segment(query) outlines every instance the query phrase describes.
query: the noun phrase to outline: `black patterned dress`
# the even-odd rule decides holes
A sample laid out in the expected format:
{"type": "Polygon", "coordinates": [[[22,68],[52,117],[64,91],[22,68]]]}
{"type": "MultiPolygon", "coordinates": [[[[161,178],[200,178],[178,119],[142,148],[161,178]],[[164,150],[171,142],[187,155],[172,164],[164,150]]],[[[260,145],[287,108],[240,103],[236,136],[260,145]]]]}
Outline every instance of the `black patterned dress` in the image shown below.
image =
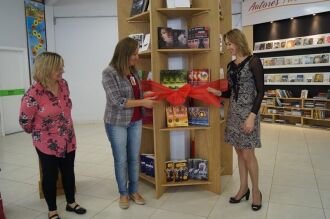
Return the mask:
{"type": "Polygon", "coordinates": [[[230,98],[226,129],[225,130],[225,141],[238,149],[246,149],[259,148],[261,147],[260,134],[260,117],[259,110],[264,94],[264,84],[263,67],[260,59],[254,56],[249,56],[244,61],[237,65],[233,61],[229,63],[227,69],[228,69],[229,91],[225,92],[222,96],[230,98]],[[253,131],[249,134],[245,134],[243,130],[243,125],[248,116],[251,112],[255,113],[256,117],[253,131]]]}

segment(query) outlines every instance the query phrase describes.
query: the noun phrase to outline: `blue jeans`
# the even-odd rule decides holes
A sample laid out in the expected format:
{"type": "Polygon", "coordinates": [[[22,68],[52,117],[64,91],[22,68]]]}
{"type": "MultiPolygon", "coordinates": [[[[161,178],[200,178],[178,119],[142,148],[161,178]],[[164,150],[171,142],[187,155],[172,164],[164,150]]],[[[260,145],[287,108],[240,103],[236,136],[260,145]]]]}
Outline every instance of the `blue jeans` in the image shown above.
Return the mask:
{"type": "Polygon", "coordinates": [[[142,120],[130,123],[128,127],[118,126],[114,126],[110,124],[105,124],[106,133],[111,144],[113,156],[114,157],[115,173],[116,178],[120,195],[125,196],[134,193],[138,191],[139,167],[139,155],[141,144],[142,120]]]}

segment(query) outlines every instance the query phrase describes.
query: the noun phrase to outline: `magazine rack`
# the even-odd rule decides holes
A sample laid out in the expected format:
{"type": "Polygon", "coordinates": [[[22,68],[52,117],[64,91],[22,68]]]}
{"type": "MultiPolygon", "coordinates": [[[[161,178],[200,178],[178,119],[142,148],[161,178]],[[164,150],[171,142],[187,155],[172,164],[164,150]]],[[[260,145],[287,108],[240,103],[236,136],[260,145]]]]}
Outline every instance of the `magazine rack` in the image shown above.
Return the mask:
{"type": "MultiPolygon", "coordinates": [[[[148,72],[153,72],[153,81],[160,82],[160,70],[168,69],[168,59],[169,55],[178,54],[183,54],[187,57],[189,69],[209,68],[211,72],[211,82],[220,78],[219,69],[222,68],[226,69],[227,64],[231,59],[231,55],[220,53],[219,34],[227,31],[231,29],[231,1],[227,0],[222,2],[222,17],[220,18],[218,6],[218,1],[212,0],[192,0],[192,8],[166,8],[166,0],[149,0],[149,10],[133,17],[129,17],[131,9],[132,0],[117,2],[119,39],[126,37],[130,34],[138,33],[151,34],[151,49],[140,54],[138,69],[148,72]],[[158,49],[158,27],[166,27],[169,18],[182,18],[186,19],[188,28],[199,26],[208,26],[210,30],[210,49],[158,49]]],[[[221,193],[221,175],[231,175],[233,167],[232,164],[232,147],[224,142],[223,135],[225,120],[220,119],[219,107],[209,106],[209,122],[210,126],[206,127],[192,126],[176,128],[166,128],[165,108],[169,105],[163,101],[158,104],[153,110],[153,125],[143,125],[141,153],[155,154],[155,177],[151,177],[144,174],[139,174],[141,178],[153,184],[156,191],[156,197],[158,198],[165,192],[168,187],[181,186],[201,186],[210,191],[217,193],[221,193]],[[165,161],[169,161],[170,151],[170,131],[174,130],[185,130],[190,131],[195,140],[195,150],[196,156],[208,160],[208,170],[209,175],[208,180],[204,181],[196,180],[190,180],[178,183],[170,182],[166,182],[165,161]]]]}

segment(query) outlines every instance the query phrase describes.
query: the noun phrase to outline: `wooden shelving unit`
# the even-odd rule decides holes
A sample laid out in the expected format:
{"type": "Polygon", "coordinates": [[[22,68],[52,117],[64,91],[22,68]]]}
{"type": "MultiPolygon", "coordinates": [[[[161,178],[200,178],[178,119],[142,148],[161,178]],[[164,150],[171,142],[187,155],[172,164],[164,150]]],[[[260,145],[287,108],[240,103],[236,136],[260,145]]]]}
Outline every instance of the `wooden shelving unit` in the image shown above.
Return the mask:
{"type": "Polygon", "coordinates": [[[269,118],[265,121],[274,123],[281,119],[285,120],[285,124],[289,124],[305,126],[319,126],[327,128],[330,128],[330,99],[322,99],[310,98],[306,99],[300,98],[277,98],[284,102],[294,102],[299,103],[300,107],[290,106],[276,106],[276,97],[266,97],[263,99],[270,99],[271,104],[262,104],[261,115],[262,119],[269,118]],[[319,108],[315,106],[313,107],[306,107],[306,103],[314,103],[312,104],[319,103],[324,103],[324,108],[319,108]],[[268,111],[270,110],[274,110],[283,110],[287,113],[276,113],[268,111]],[[294,111],[303,113],[300,115],[293,115],[289,113],[294,111]],[[325,118],[319,118],[319,111],[323,111],[322,114],[325,114],[325,118]]]}
{"type": "MultiPolygon", "coordinates": [[[[160,83],[160,70],[167,69],[169,56],[176,54],[183,54],[187,59],[189,69],[200,68],[207,68],[211,69],[211,79],[215,80],[219,79],[219,72],[220,66],[226,70],[227,63],[231,60],[230,54],[220,54],[219,34],[224,33],[231,29],[231,1],[229,0],[222,4],[223,18],[219,18],[218,1],[210,0],[192,0],[192,8],[180,8],[170,9],[166,8],[166,0],[149,0],[150,11],[129,18],[132,0],[117,1],[119,39],[126,37],[130,34],[137,33],[151,33],[151,50],[140,54],[138,69],[153,73],[153,80],[160,83]],[[167,26],[167,21],[173,18],[185,19],[188,28],[200,26],[208,26],[210,29],[210,49],[158,49],[158,37],[157,28],[167,26]]],[[[221,193],[221,175],[227,175],[232,174],[233,168],[232,146],[224,143],[224,136],[225,121],[220,119],[219,107],[209,106],[209,127],[192,126],[179,128],[166,128],[165,108],[168,104],[162,100],[153,110],[153,125],[143,125],[142,134],[141,153],[151,153],[155,154],[155,178],[151,177],[144,174],[140,174],[140,178],[153,184],[155,188],[155,195],[158,199],[165,192],[168,187],[185,186],[201,186],[210,191],[217,193],[221,193]],[[185,182],[175,183],[170,183],[166,182],[165,167],[164,162],[170,160],[170,131],[175,131],[177,130],[184,130],[189,131],[195,140],[195,150],[196,156],[208,160],[208,181],[190,180],[185,182]]]]}

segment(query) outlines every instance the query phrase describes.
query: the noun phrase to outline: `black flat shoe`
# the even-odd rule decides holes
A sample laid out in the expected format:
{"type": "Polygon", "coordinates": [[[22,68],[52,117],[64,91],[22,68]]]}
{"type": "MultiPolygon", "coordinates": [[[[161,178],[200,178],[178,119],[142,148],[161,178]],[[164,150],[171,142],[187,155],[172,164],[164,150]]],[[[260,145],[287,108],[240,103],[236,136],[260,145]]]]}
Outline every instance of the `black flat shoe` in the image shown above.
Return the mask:
{"type": "Polygon", "coordinates": [[[239,199],[235,199],[235,197],[231,197],[229,201],[229,203],[235,204],[236,203],[240,203],[240,202],[245,196],[246,200],[249,200],[250,192],[249,188],[246,193],[239,199]]]}
{"type": "Polygon", "coordinates": [[[60,219],[59,215],[57,214],[55,214],[51,216],[48,216],[49,219],[60,219]]]}
{"type": "Polygon", "coordinates": [[[66,209],[66,211],[78,213],[76,214],[84,214],[88,211],[87,210],[79,205],[78,204],[74,207],[73,208],[68,205],[70,204],[67,204],[66,209]]]}
{"type": "MultiPolygon", "coordinates": [[[[262,205],[262,203],[260,203],[260,205],[252,204],[251,207],[253,211],[257,211],[261,209],[262,205]]],[[[260,191],[260,201],[262,202],[262,195],[260,191]]]]}

